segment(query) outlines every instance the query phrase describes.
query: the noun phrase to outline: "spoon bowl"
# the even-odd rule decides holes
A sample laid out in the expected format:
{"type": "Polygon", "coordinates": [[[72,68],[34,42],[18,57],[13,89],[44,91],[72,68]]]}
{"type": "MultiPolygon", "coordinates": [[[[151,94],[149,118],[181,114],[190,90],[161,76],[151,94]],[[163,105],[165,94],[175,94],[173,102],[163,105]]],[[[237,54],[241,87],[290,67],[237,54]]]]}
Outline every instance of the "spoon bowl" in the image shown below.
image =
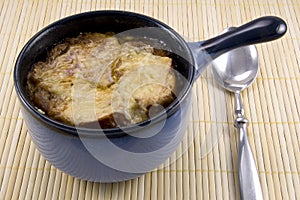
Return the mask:
{"type": "MultiPolygon", "coordinates": [[[[233,92],[241,91],[247,88],[255,79],[257,75],[258,71],[258,56],[256,48],[254,45],[251,45],[246,47],[242,47],[235,49],[223,54],[214,60],[213,59],[213,63],[212,72],[215,79],[221,86],[230,91],[233,92]]],[[[228,31],[233,28],[229,28],[228,31]]]]}

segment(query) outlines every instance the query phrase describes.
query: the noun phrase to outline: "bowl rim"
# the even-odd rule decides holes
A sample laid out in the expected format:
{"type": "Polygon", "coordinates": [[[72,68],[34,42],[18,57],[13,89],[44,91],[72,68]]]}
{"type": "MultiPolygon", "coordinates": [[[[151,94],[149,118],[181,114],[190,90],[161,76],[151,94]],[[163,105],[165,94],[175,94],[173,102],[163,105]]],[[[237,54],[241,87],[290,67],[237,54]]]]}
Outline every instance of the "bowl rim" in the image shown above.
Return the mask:
{"type": "MultiPolygon", "coordinates": [[[[22,104],[34,117],[48,125],[75,136],[78,136],[78,130],[80,130],[80,135],[92,136],[99,135],[99,133],[103,133],[109,137],[116,137],[120,136],[127,135],[126,133],[130,133],[144,128],[149,124],[155,123],[159,122],[162,118],[164,112],[146,120],[142,122],[135,124],[123,127],[110,128],[106,129],[97,129],[81,127],[69,125],[53,119],[39,112],[34,106],[30,104],[21,88],[20,78],[20,63],[23,58],[24,53],[26,52],[31,43],[38,39],[42,34],[56,26],[60,25],[69,21],[72,21],[80,18],[97,16],[102,15],[124,15],[138,18],[153,22],[160,28],[161,28],[173,35],[184,47],[190,57],[189,60],[193,66],[195,65],[194,56],[187,43],[177,32],[164,23],[158,20],[148,16],[141,14],[127,11],[111,10],[98,10],[96,11],[90,11],[71,15],[58,20],[51,23],[39,31],[29,39],[20,52],[15,63],[14,72],[14,84],[17,95],[22,104]]],[[[176,98],[166,109],[167,119],[172,115],[179,109],[180,105],[189,93],[191,89],[194,82],[195,68],[191,67],[189,71],[189,76],[188,85],[182,93],[180,97],[176,98]]]]}

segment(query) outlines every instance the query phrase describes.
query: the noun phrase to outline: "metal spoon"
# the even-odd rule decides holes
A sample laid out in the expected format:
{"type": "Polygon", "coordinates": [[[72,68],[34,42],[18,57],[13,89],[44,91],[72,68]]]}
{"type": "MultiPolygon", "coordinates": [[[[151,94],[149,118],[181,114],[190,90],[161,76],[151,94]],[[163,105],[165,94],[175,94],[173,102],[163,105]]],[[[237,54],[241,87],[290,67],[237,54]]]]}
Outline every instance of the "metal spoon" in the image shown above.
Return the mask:
{"type": "MultiPolygon", "coordinates": [[[[239,132],[238,160],[239,170],[240,194],[242,199],[262,199],[262,192],[256,167],[254,158],[248,141],[246,127],[247,129],[248,120],[244,116],[244,111],[240,93],[252,83],[257,76],[258,68],[258,55],[255,46],[251,45],[232,50],[216,58],[212,63],[212,70],[215,80],[222,86],[235,94],[235,110],[236,118],[234,123],[239,132]]],[[[226,29],[226,31],[230,31],[233,27],[226,29]]]]}

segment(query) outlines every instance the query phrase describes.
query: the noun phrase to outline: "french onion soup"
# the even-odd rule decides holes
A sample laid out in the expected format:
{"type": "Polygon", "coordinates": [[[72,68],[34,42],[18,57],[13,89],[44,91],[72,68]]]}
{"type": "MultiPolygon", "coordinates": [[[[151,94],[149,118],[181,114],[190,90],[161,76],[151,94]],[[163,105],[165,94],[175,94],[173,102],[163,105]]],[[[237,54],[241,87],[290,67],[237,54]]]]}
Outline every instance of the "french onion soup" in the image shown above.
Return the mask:
{"type": "Polygon", "coordinates": [[[31,99],[38,110],[51,118],[70,125],[81,125],[83,126],[96,121],[100,124],[101,128],[111,128],[139,123],[149,118],[151,111],[155,112],[156,108],[165,107],[169,105],[175,98],[173,92],[176,81],[172,66],[172,59],[165,54],[164,51],[158,50],[152,46],[144,42],[128,39],[121,40],[112,33],[82,33],[76,37],[67,39],[63,42],[56,45],[50,50],[45,61],[36,62],[27,76],[27,84],[31,99]]]}

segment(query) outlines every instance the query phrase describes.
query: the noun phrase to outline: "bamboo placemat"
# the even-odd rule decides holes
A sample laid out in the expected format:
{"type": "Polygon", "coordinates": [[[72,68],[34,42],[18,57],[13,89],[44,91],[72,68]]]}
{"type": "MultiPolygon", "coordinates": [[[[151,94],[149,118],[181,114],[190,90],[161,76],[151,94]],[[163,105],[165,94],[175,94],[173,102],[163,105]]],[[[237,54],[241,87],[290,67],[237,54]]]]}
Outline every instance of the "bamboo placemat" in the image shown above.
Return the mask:
{"type": "Polygon", "coordinates": [[[0,199],[167,199],[239,199],[237,165],[237,145],[238,137],[233,125],[233,97],[216,85],[208,68],[194,84],[193,93],[192,113],[186,135],[182,143],[173,156],[157,169],[133,180],[111,184],[102,184],[78,180],[59,171],[44,159],[36,149],[27,132],[13,85],[12,71],[18,54],[26,42],[39,30],[54,21],[69,15],[86,11],[107,9],[126,10],[145,14],[161,20],[171,26],[189,41],[203,40],[215,36],[228,26],[236,26],[263,15],[276,15],[285,19],[288,25],[288,32],[282,39],[265,44],[257,45],[259,56],[260,70],[255,83],[242,94],[245,106],[245,112],[250,122],[248,129],[249,140],[257,163],[264,199],[300,199],[300,71],[300,38],[300,4],[298,0],[154,0],[139,1],[135,0],[78,1],[56,0],[21,0],[17,1],[1,0],[0,5],[0,111],[0,199]]]}

